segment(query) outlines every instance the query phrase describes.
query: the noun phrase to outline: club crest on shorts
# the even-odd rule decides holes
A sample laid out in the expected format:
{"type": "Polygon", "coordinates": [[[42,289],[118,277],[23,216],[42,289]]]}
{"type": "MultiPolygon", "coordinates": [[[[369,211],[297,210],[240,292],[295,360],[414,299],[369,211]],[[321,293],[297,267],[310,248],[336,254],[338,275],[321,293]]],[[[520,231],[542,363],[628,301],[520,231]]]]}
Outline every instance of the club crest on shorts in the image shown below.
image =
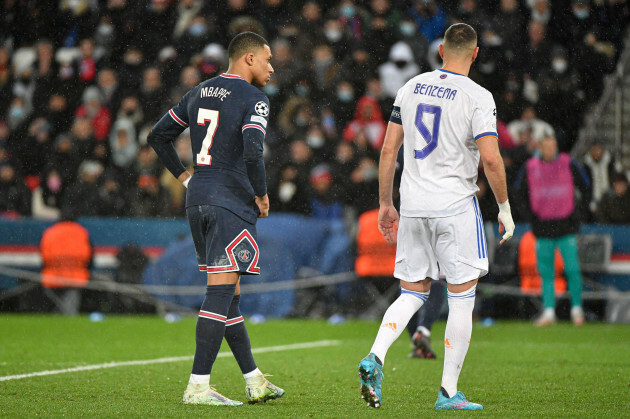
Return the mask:
{"type": "Polygon", "coordinates": [[[255,110],[257,114],[264,117],[268,116],[269,112],[269,106],[264,102],[262,101],[258,101],[255,106],[255,110]]]}
{"type": "Polygon", "coordinates": [[[249,262],[251,259],[252,255],[250,251],[246,249],[240,249],[237,254],[237,258],[242,262],[249,262]]]}

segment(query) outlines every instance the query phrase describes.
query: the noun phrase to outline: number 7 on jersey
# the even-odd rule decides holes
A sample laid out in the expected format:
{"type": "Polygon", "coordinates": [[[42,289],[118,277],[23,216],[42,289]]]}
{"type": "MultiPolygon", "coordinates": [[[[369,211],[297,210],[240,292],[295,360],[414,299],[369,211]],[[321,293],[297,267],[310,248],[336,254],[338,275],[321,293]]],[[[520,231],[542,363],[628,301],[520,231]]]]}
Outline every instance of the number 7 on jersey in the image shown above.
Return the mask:
{"type": "Polygon", "coordinates": [[[200,152],[196,155],[196,165],[210,166],[212,161],[212,157],[210,154],[210,149],[212,146],[214,136],[218,127],[219,119],[219,111],[203,108],[199,108],[197,118],[197,124],[204,127],[208,121],[209,122],[200,152]]]}

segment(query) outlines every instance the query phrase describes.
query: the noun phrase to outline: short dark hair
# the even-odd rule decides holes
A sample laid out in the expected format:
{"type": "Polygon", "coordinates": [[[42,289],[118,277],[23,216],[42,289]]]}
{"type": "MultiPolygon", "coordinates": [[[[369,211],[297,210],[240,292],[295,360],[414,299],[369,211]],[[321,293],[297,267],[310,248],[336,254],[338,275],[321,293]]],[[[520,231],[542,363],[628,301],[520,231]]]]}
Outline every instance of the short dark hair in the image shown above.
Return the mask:
{"type": "Polygon", "coordinates": [[[242,32],[234,37],[231,41],[228,47],[228,55],[230,59],[237,59],[246,53],[251,52],[255,49],[262,48],[266,45],[269,45],[265,38],[253,32],[242,32]]]}
{"type": "Polygon", "coordinates": [[[444,40],[444,46],[446,49],[454,52],[467,50],[475,48],[477,44],[477,33],[470,25],[463,23],[458,23],[450,26],[445,33],[444,40]]]}

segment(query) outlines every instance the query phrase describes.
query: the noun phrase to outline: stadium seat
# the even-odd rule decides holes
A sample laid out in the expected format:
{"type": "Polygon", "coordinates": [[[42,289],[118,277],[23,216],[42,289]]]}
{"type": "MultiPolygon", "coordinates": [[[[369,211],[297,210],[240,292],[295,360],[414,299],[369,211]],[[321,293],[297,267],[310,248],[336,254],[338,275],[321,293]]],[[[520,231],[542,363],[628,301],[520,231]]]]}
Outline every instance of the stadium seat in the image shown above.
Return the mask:
{"type": "Polygon", "coordinates": [[[580,266],[583,273],[601,273],[607,271],[611,256],[612,248],[612,239],[610,235],[606,234],[584,234],[578,236],[578,257],[580,262],[580,266]]]}

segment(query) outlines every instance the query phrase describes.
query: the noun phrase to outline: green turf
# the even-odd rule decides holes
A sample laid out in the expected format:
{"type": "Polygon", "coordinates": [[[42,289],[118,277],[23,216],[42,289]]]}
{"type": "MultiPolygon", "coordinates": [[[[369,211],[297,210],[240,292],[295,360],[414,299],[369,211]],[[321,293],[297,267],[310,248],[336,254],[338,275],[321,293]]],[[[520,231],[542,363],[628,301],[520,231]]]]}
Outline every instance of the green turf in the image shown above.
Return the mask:
{"type": "MultiPolygon", "coordinates": [[[[369,349],[379,325],[371,322],[351,322],[333,326],[320,321],[286,320],[248,326],[254,347],[261,347],[333,339],[342,341],[336,346],[257,354],[256,359],[263,372],[274,374],[271,381],[288,391],[283,399],[262,405],[222,408],[182,405],[180,399],[187,382],[191,361],[186,361],[140,366],[128,366],[0,382],[0,416],[18,417],[51,416],[195,417],[205,415],[216,417],[356,417],[362,416],[405,417],[438,414],[458,414],[453,412],[434,412],[433,407],[441,378],[443,322],[435,325],[433,342],[440,357],[438,361],[408,359],[408,339],[404,334],[388,352],[383,391],[384,401],[382,409],[368,409],[359,397],[356,365],[369,349]]],[[[528,416],[601,417],[628,417],[630,409],[630,328],[625,325],[588,324],[578,329],[567,323],[544,329],[533,328],[530,323],[500,322],[493,327],[483,328],[476,324],[471,345],[460,380],[460,387],[471,400],[484,404],[486,410],[470,414],[500,417],[528,416]]],[[[170,324],[157,317],[108,317],[103,323],[91,323],[86,317],[0,315],[0,376],[4,376],[110,362],[193,355],[195,318],[187,318],[178,323],[170,324]]],[[[228,397],[244,400],[244,384],[233,358],[220,358],[215,365],[211,382],[228,397]]]]}

